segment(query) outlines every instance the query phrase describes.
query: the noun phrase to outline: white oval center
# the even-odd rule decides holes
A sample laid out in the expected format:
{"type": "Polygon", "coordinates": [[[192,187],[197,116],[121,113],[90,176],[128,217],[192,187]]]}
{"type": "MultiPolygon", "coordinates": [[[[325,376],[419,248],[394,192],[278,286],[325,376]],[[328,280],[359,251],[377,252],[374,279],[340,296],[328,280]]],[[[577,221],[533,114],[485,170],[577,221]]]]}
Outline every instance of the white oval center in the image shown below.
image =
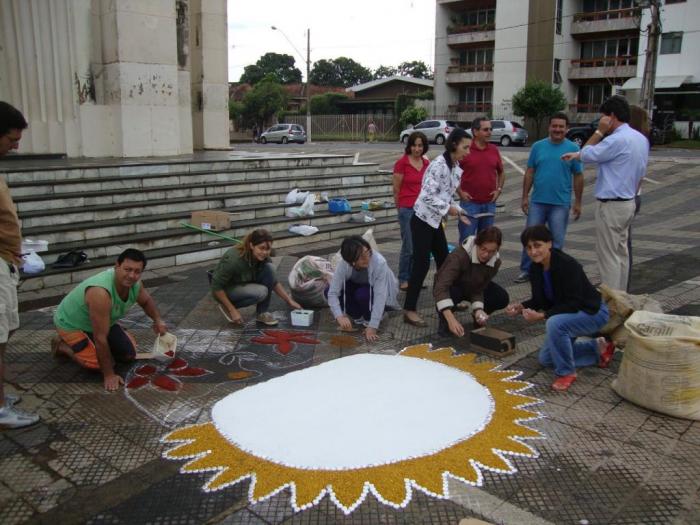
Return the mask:
{"type": "Polygon", "coordinates": [[[435,453],[473,435],[485,427],[492,414],[493,402],[489,391],[466,372],[428,360],[407,357],[363,354],[338,359],[280,377],[235,392],[215,404],[212,410],[212,419],[220,433],[241,449],[260,457],[289,466],[308,469],[350,469],[389,463],[435,453]]]}

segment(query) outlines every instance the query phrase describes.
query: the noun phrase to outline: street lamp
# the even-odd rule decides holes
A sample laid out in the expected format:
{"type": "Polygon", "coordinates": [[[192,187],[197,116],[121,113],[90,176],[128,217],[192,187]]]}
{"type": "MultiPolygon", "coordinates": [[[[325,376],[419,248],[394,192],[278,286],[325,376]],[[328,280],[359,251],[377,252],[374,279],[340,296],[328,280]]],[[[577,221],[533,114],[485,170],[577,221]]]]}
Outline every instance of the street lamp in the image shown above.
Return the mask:
{"type": "MultiPolygon", "coordinates": [[[[307,40],[306,69],[306,132],[307,140],[311,143],[311,124],[310,101],[310,29],[307,28],[307,40]]],[[[303,56],[283,31],[279,28],[273,25],[270,29],[279,31],[288,42],[300,58],[304,61],[303,56]]]]}

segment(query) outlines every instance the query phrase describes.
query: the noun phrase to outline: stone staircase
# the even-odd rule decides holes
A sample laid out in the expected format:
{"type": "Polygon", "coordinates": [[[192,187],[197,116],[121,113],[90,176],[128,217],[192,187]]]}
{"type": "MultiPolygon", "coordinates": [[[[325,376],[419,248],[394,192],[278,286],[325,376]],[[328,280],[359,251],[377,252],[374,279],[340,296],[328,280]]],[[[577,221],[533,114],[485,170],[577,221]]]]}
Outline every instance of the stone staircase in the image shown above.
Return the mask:
{"type": "Polygon", "coordinates": [[[6,169],[4,174],[21,218],[23,238],[48,240],[49,250],[40,254],[47,264],[46,271],[34,276],[23,275],[22,292],[40,290],[79,282],[97,269],[113,265],[117,254],[129,246],[143,250],[149,259],[148,269],[171,267],[219,258],[233,243],[181,226],[190,221],[191,212],[199,210],[221,210],[232,213],[231,228],[217,233],[241,239],[251,228],[264,227],[272,232],[277,249],[299,245],[307,246],[365,231],[370,225],[378,232],[397,229],[394,207],[372,212],[377,220],[370,224],[349,222],[349,215],[329,214],[326,203],[316,204],[314,217],[292,220],[285,216],[284,198],[292,188],[348,197],[354,212],[359,211],[363,200],[392,200],[391,174],[370,163],[353,163],[353,157],[340,155],[299,155],[255,158],[234,157],[212,161],[162,161],[124,164],[79,164],[73,167],[27,168],[6,169]],[[61,254],[72,250],[82,250],[88,254],[90,261],[74,269],[54,269],[49,265],[61,254]],[[309,238],[288,233],[289,226],[299,223],[319,227],[319,232],[309,238]]]}

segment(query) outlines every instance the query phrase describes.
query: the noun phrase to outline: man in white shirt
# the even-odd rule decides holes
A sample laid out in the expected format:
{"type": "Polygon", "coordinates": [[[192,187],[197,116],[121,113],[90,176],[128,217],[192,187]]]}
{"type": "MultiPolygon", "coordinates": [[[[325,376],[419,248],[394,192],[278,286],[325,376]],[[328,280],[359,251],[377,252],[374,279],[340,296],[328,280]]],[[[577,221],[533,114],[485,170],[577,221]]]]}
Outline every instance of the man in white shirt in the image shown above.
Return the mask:
{"type": "Polygon", "coordinates": [[[617,95],[609,98],[602,104],[600,110],[602,114],[597,129],[579,153],[568,153],[561,156],[565,160],[577,159],[598,164],[597,178],[594,193],[597,200],[595,216],[596,223],[596,251],[599,267],[601,282],[614,289],[626,290],[630,271],[627,244],[629,228],[634,217],[635,203],[634,198],[642,178],[646,172],[648,160],[648,142],[645,136],[629,126],[630,114],[629,104],[624,97],[617,95]]]}

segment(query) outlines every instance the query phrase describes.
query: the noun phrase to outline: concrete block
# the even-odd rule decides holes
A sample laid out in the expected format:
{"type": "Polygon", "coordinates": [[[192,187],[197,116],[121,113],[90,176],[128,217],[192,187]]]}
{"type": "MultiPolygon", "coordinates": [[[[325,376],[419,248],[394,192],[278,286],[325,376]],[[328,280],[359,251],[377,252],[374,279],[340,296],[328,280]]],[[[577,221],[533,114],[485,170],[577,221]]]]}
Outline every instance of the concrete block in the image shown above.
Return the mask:
{"type": "Polygon", "coordinates": [[[123,148],[121,154],[126,157],[133,156],[147,156],[152,154],[151,143],[152,137],[151,114],[151,109],[146,107],[131,105],[120,106],[121,120],[129,126],[122,131],[123,148]]]}
{"type": "Polygon", "coordinates": [[[118,59],[122,62],[130,62],[146,64],[164,64],[176,66],[176,33],[174,11],[172,17],[164,17],[124,11],[118,11],[117,17],[118,59]]]}

